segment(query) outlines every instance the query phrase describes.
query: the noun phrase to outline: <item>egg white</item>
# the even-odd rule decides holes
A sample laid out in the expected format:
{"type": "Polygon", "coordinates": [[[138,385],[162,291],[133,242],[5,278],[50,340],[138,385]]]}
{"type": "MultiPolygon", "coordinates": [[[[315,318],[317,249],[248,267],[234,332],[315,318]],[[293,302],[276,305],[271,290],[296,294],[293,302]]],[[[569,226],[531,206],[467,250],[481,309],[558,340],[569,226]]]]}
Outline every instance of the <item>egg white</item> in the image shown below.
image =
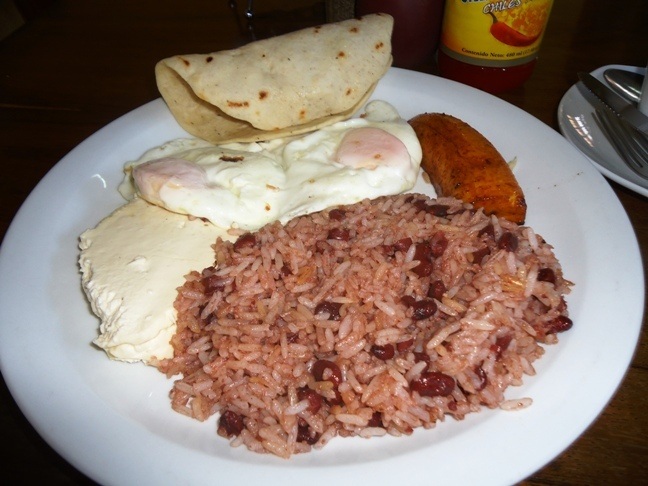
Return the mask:
{"type": "Polygon", "coordinates": [[[297,216],[321,210],[331,206],[355,203],[363,199],[401,193],[412,188],[417,180],[422,154],[415,132],[389,103],[377,100],[368,104],[363,115],[331,125],[302,136],[256,143],[215,145],[196,139],[178,139],[149,151],[136,161],[126,165],[126,178],[120,190],[125,197],[137,196],[171,211],[207,219],[219,227],[255,230],[274,220],[285,222],[297,216]],[[366,135],[375,137],[363,144],[361,139],[366,135]]]}

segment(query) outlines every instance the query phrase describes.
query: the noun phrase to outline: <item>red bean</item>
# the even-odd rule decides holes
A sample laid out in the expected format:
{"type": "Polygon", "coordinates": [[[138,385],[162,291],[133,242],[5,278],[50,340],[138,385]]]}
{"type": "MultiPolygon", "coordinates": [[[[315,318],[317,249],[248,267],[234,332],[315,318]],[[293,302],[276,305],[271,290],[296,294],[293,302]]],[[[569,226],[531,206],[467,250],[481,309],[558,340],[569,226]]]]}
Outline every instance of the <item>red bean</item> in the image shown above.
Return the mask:
{"type": "Polygon", "coordinates": [[[410,339],[396,343],[396,347],[397,351],[401,353],[406,351],[413,345],[414,341],[411,337],[410,339]]]}
{"type": "Polygon", "coordinates": [[[509,346],[512,339],[512,334],[507,334],[497,338],[495,344],[491,345],[490,349],[496,354],[496,359],[500,359],[503,353],[509,346]]]}
{"type": "Polygon", "coordinates": [[[413,259],[420,261],[418,262],[430,261],[432,255],[431,244],[427,241],[422,241],[424,242],[416,243],[415,250],[413,259]]]}
{"type": "Polygon", "coordinates": [[[217,431],[218,435],[228,438],[238,436],[242,431],[244,427],[244,423],[243,416],[227,409],[221,415],[219,419],[217,431]]]}
{"type": "Polygon", "coordinates": [[[441,217],[446,217],[448,213],[449,207],[450,206],[438,204],[433,204],[429,206],[428,207],[427,212],[433,214],[434,216],[441,217]]]}
{"type": "Polygon", "coordinates": [[[307,399],[309,403],[307,410],[312,414],[316,414],[320,410],[323,400],[322,396],[315,391],[307,387],[302,387],[297,390],[297,396],[300,401],[307,399]]]}
{"type": "Polygon", "coordinates": [[[321,434],[314,432],[304,420],[300,419],[298,423],[298,428],[297,441],[302,443],[306,443],[310,445],[314,445],[318,441],[321,436],[321,434]]]}
{"type": "Polygon", "coordinates": [[[427,240],[416,244],[413,259],[421,262],[412,270],[420,277],[429,276],[433,270],[433,265],[431,264],[433,253],[431,244],[427,240]]]}
{"type": "Polygon", "coordinates": [[[427,293],[428,297],[433,298],[441,302],[444,294],[447,290],[444,284],[441,280],[436,280],[431,283],[427,293]]]}
{"type": "Polygon", "coordinates": [[[349,241],[350,237],[350,230],[343,228],[333,228],[328,232],[327,239],[332,240],[345,241],[349,241]]]}
{"type": "Polygon", "coordinates": [[[286,277],[292,274],[292,272],[289,266],[285,264],[282,267],[280,272],[281,276],[282,277],[286,277]]]}
{"type": "Polygon", "coordinates": [[[543,268],[538,271],[537,279],[540,281],[543,281],[551,283],[555,285],[556,281],[556,277],[555,273],[552,269],[548,268],[543,268]]]}
{"type": "Polygon", "coordinates": [[[424,199],[417,199],[410,202],[420,211],[423,211],[438,217],[445,217],[448,212],[449,206],[440,204],[430,204],[424,199]]]}
{"type": "Polygon", "coordinates": [[[311,371],[316,381],[331,381],[335,386],[335,387],[339,386],[342,381],[342,374],[340,369],[337,364],[331,361],[322,359],[315,362],[312,367],[311,371]],[[327,369],[330,371],[326,379],[324,379],[324,374],[327,369]]]}
{"type": "Polygon", "coordinates": [[[410,307],[414,305],[416,301],[415,297],[414,297],[410,295],[405,295],[401,297],[401,304],[402,302],[405,306],[410,307]]]}
{"type": "Polygon", "coordinates": [[[387,360],[393,358],[395,354],[395,347],[391,344],[387,344],[382,346],[374,344],[371,348],[371,353],[377,358],[383,360],[387,360]]]}
{"type": "Polygon", "coordinates": [[[498,248],[506,251],[513,252],[517,250],[518,244],[518,240],[517,236],[510,232],[504,232],[500,237],[497,244],[498,248]]]}
{"type": "Polygon", "coordinates": [[[407,237],[399,240],[395,242],[393,246],[395,250],[404,252],[408,250],[412,244],[413,242],[411,238],[407,237]]]}
{"type": "Polygon", "coordinates": [[[430,357],[427,353],[423,352],[416,352],[416,351],[413,353],[415,362],[419,362],[422,361],[426,363],[428,366],[430,363],[430,357]]]}
{"type": "Polygon", "coordinates": [[[233,246],[234,250],[239,251],[243,249],[255,247],[256,243],[256,238],[254,234],[250,233],[245,233],[239,237],[236,241],[233,246]]]}
{"type": "Polygon", "coordinates": [[[432,274],[434,268],[432,263],[428,261],[423,261],[418,265],[411,270],[418,276],[422,278],[428,276],[432,274]]]}
{"type": "Polygon", "coordinates": [[[490,253],[490,251],[488,247],[484,247],[471,253],[472,254],[473,262],[480,265],[484,257],[490,253]]]}
{"type": "Polygon", "coordinates": [[[448,375],[438,372],[424,372],[410,383],[410,388],[414,391],[418,392],[421,396],[433,397],[438,396],[449,396],[453,391],[456,384],[454,378],[448,375]]]}
{"type": "Polygon", "coordinates": [[[448,241],[444,234],[439,232],[434,235],[430,241],[430,248],[432,257],[437,258],[443,255],[448,245],[448,241]]]}
{"type": "Polygon", "coordinates": [[[323,301],[315,307],[314,312],[316,315],[326,313],[330,314],[329,320],[340,320],[340,310],[343,304],[334,302],[327,301],[323,301]]]}
{"type": "Polygon", "coordinates": [[[381,412],[375,411],[372,415],[371,419],[367,422],[367,427],[377,427],[384,428],[384,425],[382,420],[382,416],[381,412]]]}
{"type": "Polygon", "coordinates": [[[418,301],[417,301],[411,306],[413,310],[412,318],[415,320],[420,320],[428,318],[432,316],[437,310],[437,306],[434,300],[430,299],[423,299],[418,301]]]}
{"type": "Polygon", "coordinates": [[[547,333],[550,334],[562,332],[569,330],[573,326],[573,322],[568,316],[561,315],[551,321],[547,325],[547,333]]]}
{"type": "Polygon", "coordinates": [[[335,208],[337,209],[332,209],[329,213],[329,219],[336,221],[341,221],[345,218],[345,214],[346,214],[344,210],[335,208]]]}
{"type": "Polygon", "coordinates": [[[411,199],[413,200],[407,202],[411,202],[414,207],[420,211],[427,211],[428,205],[427,201],[424,199],[411,199]]]}
{"type": "Polygon", "coordinates": [[[478,236],[482,236],[485,235],[491,238],[494,238],[495,233],[494,232],[494,227],[493,225],[489,223],[488,225],[483,228],[479,231],[478,236]]]}

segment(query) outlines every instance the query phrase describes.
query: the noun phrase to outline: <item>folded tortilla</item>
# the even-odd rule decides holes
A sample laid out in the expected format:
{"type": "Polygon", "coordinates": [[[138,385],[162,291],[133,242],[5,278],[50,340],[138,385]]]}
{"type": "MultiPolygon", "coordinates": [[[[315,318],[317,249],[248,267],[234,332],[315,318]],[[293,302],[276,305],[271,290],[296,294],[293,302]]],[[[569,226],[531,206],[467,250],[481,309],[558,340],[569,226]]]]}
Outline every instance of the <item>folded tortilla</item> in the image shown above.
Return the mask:
{"type": "Polygon", "coordinates": [[[214,143],[261,141],[311,131],[350,117],[365,103],[392,62],[391,49],[392,17],[385,14],[372,14],[361,18],[326,24],[251,43],[237,49],[205,54],[178,55],[159,61],[155,70],[158,89],[178,123],[190,134],[214,143]]]}

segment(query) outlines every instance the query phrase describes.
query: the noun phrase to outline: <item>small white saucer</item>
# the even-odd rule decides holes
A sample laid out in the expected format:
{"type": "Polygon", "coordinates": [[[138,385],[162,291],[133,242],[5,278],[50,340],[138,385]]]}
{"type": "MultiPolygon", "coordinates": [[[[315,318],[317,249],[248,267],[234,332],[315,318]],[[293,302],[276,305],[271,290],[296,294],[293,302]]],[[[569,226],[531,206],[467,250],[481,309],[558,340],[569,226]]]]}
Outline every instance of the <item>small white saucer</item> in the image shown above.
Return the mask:
{"type": "MultiPolygon", "coordinates": [[[[648,181],[641,178],[628,168],[601,131],[592,116],[594,108],[583,95],[577,85],[573,85],[562,98],[558,108],[558,122],[560,130],[565,138],[584,154],[601,173],[608,178],[648,198],[648,181]]],[[[645,73],[647,68],[622,65],[607,65],[592,71],[592,75],[607,84],[602,74],[610,67],[634,72],[645,73]]]]}

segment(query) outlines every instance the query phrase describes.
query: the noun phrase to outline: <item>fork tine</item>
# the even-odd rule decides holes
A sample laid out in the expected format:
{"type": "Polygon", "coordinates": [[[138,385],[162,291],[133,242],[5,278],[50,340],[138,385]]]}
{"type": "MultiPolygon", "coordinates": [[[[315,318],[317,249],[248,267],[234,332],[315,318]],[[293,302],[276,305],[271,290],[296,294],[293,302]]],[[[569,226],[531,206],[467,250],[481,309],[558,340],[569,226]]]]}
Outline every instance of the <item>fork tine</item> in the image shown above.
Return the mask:
{"type": "Polygon", "coordinates": [[[608,124],[614,133],[620,138],[620,142],[625,145],[626,149],[632,152],[637,163],[644,167],[648,166],[648,149],[642,145],[642,141],[639,137],[640,133],[615,114],[612,113],[605,110],[600,110],[599,113],[608,124]]]}
{"type": "Polygon", "coordinates": [[[641,152],[648,163],[648,137],[643,133],[637,130],[626,121],[626,120],[619,118],[619,120],[625,129],[632,137],[636,144],[638,148],[641,152]]]}
{"type": "Polygon", "coordinates": [[[609,127],[607,120],[604,120],[603,117],[598,110],[592,113],[592,114],[597,124],[620,157],[621,157],[628,167],[635,171],[635,163],[628,154],[615,135],[612,131],[611,127],[609,127]]]}
{"type": "Polygon", "coordinates": [[[629,144],[622,131],[609,119],[601,118],[604,124],[606,134],[621,156],[626,162],[627,166],[637,174],[643,178],[648,179],[648,169],[645,164],[645,162],[636,152],[635,148],[629,144]]]}
{"type": "Polygon", "coordinates": [[[626,135],[614,119],[610,119],[610,116],[614,116],[618,121],[619,119],[614,115],[608,114],[597,109],[593,115],[595,120],[605,135],[622,159],[630,169],[642,178],[648,179],[648,162],[637,154],[635,150],[630,146],[626,135]]]}

